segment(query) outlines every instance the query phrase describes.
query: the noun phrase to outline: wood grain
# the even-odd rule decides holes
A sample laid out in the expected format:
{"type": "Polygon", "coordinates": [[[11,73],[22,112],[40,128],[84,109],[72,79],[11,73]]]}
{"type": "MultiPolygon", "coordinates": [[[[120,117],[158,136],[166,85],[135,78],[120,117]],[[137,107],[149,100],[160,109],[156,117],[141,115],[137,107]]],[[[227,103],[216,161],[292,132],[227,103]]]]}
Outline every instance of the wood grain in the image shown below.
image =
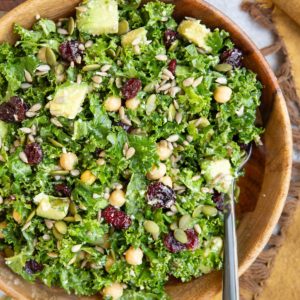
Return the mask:
{"type": "Polygon", "coordinates": [[[12,9],[18,5],[25,1],[26,0],[1,0],[0,3],[0,12],[1,10],[4,11],[8,11],[12,9]]]}
{"type": "MultiPolygon", "coordinates": [[[[242,274],[252,263],[266,244],[280,216],[288,191],[291,173],[292,155],[292,142],[290,122],[285,102],[275,77],[270,68],[259,51],[243,32],[231,21],[214,8],[203,1],[197,0],[176,0],[170,1],[176,5],[175,17],[179,20],[186,16],[198,18],[212,28],[219,27],[229,31],[234,41],[245,54],[245,65],[256,73],[264,86],[260,111],[265,132],[263,139],[265,146],[256,149],[247,167],[246,176],[240,181],[241,195],[239,210],[241,218],[238,229],[238,237],[239,273],[242,274]]],[[[29,28],[34,22],[36,14],[53,19],[70,15],[80,0],[29,0],[4,16],[0,21],[0,41],[14,42],[16,38],[12,32],[13,23],[18,23],[29,28]]],[[[41,284],[32,285],[11,272],[5,265],[3,259],[0,258],[0,288],[16,299],[24,300],[33,299],[99,299],[99,296],[81,298],[69,295],[60,289],[51,289],[41,284]]],[[[173,300],[182,300],[210,299],[221,289],[221,272],[214,272],[185,284],[171,280],[167,286],[167,290],[173,300]]]]}

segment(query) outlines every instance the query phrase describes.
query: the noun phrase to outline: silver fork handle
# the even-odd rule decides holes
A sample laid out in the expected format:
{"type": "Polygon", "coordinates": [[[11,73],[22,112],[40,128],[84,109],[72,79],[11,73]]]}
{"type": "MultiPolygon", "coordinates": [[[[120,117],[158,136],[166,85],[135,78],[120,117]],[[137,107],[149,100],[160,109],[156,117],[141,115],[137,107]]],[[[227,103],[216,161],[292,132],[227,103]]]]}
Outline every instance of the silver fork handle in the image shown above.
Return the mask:
{"type": "Polygon", "coordinates": [[[234,201],[234,192],[235,182],[233,182],[230,193],[228,201],[225,205],[224,214],[224,228],[225,232],[224,249],[224,260],[223,283],[223,300],[239,300],[239,292],[238,269],[237,244],[236,235],[234,201]]]}

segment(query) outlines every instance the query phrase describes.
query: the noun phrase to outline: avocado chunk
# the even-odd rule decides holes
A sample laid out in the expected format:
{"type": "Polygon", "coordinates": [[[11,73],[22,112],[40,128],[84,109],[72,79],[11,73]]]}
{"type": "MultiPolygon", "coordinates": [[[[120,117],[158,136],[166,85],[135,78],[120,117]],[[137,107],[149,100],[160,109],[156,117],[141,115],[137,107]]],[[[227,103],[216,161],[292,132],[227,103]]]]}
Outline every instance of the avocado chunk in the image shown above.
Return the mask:
{"type": "Polygon", "coordinates": [[[225,159],[220,159],[222,160],[208,161],[204,161],[201,165],[202,174],[203,174],[205,179],[210,186],[220,192],[224,192],[224,193],[228,192],[233,180],[232,169],[229,160],[225,159]]]}
{"type": "Polygon", "coordinates": [[[95,35],[114,33],[118,33],[119,19],[118,4],[116,0],[85,0],[81,6],[81,10],[77,10],[77,26],[80,31],[88,34],[95,35]]]}
{"type": "Polygon", "coordinates": [[[4,139],[6,136],[8,129],[8,125],[4,122],[0,120],[0,139],[4,139]]]}
{"type": "Polygon", "coordinates": [[[124,35],[122,36],[121,43],[123,47],[130,46],[132,46],[136,43],[137,44],[142,44],[146,42],[147,40],[147,30],[143,27],[141,27],[130,31],[124,35]]]}
{"type": "Polygon", "coordinates": [[[65,218],[67,216],[69,207],[69,199],[67,198],[59,198],[51,196],[49,196],[43,193],[41,193],[34,198],[34,202],[39,205],[38,206],[36,210],[36,214],[41,217],[44,218],[54,220],[61,220],[65,218]]]}
{"type": "Polygon", "coordinates": [[[185,20],[180,23],[178,30],[179,34],[202,49],[210,53],[212,49],[206,43],[207,39],[211,33],[210,29],[209,29],[204,25],[200,24],[200,20],[185,20]]]}
{"type": "Polygon", "coordinates": [[[64,117],[70,119],[74,119],[79,112],[81,111],[81,107],[88,92],[88,86],[86,83],[76,84],[78,83],[74,83],[66,85],[59,87],[56,93],[53,100],[49,102],[50,111],[51,115],[58,117],[64,117]]]}

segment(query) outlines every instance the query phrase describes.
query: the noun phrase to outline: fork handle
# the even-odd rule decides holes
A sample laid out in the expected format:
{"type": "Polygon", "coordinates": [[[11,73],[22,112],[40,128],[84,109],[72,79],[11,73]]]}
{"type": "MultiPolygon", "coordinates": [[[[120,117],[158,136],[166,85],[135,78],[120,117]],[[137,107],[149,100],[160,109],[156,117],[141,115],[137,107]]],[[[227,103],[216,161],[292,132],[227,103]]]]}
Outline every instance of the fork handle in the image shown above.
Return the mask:
{"type": "Polygon", "coordinates": [[[237,244],[236,237],[235,215],[234,204],[234,191],[235,183],[232,183],[231,190],[228,201],[225,205],[224,214],[224,228],[225,232],[224,251],[224,260],[223,283],[223,300],[239,300],[239,292],[238,269],[237,244]]]}

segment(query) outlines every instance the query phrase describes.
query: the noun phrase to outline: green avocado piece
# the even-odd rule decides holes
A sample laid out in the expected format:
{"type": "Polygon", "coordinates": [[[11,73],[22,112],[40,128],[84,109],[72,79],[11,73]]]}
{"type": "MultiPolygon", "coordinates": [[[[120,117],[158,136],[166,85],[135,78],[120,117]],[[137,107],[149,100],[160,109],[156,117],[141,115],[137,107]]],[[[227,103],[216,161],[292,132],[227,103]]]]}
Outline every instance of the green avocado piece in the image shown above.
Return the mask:
{"type": "Polygon", "coordinates": [[[88,34],[95,35],[114,33],[118,33],[119,19],[118,4],[116,0],[87,0],[80,6],[81,10],[77,10],[77,26],[80,31],[88,34]]]}
{"type": "Polygon", "coordinates": [[[142,44],[146,42],[147,40],[147,31],[144,27],[140,27],[129,32],[122,36],[121,43],[123,47],[130,46],[134,45],[133,44],[133,42],[136,42],[138,44],[142,44]]]}
{"type": "Polygon", "coordinates": [[[225,159],[219,159],[221,160],[208,161],[210,160],[204,161],[201,165],[201,171],[204,176],[204,177],[208,184],[210,184],[212,188],[213,188],[220,192],[224,192],[224,193],[228,192],[233,180],[232,169],[229,160],[225,159]]]}
{"type": "Polygon", "coordinates": [[[4,139],[6,136],[8,129],[8,125],[4,122],[0,120],[0,139],[4,139]]]}
{"type": "Polygon", "coordinates": [[[79,112],[81,111],[81,107],[88,92],[88,85],[85,83],[78,84],[73,82],[72,84],[64,85],[60,87],[55,94],[54,99],[49,102],[49,106],[51,115],[58,117],[64,117],[70,119],[74,119],[79,112]]]}
{"type": "Polygon", "coordinates": [[[69,207],[69,199],[67,198],[59,198],[47,195],[42,193],[35,197],[34,202],[38,201],[38,206],[36,212],[37,215],[43,218],[54,220],[61,220],[65,218],[67,216],[69,207]]]}
{"type": "Polygon", "coordinates": [[[209,29],[204,25],[200,24],[200,20],[185,20],[180,23],[180,24],[178,28],[178,31],[180,35],[181,35],[188,40],[206,51],[209,52],[213,49],[206,44],[206,41],[208,37],[211,33],[210,29],[209,29]]]}

